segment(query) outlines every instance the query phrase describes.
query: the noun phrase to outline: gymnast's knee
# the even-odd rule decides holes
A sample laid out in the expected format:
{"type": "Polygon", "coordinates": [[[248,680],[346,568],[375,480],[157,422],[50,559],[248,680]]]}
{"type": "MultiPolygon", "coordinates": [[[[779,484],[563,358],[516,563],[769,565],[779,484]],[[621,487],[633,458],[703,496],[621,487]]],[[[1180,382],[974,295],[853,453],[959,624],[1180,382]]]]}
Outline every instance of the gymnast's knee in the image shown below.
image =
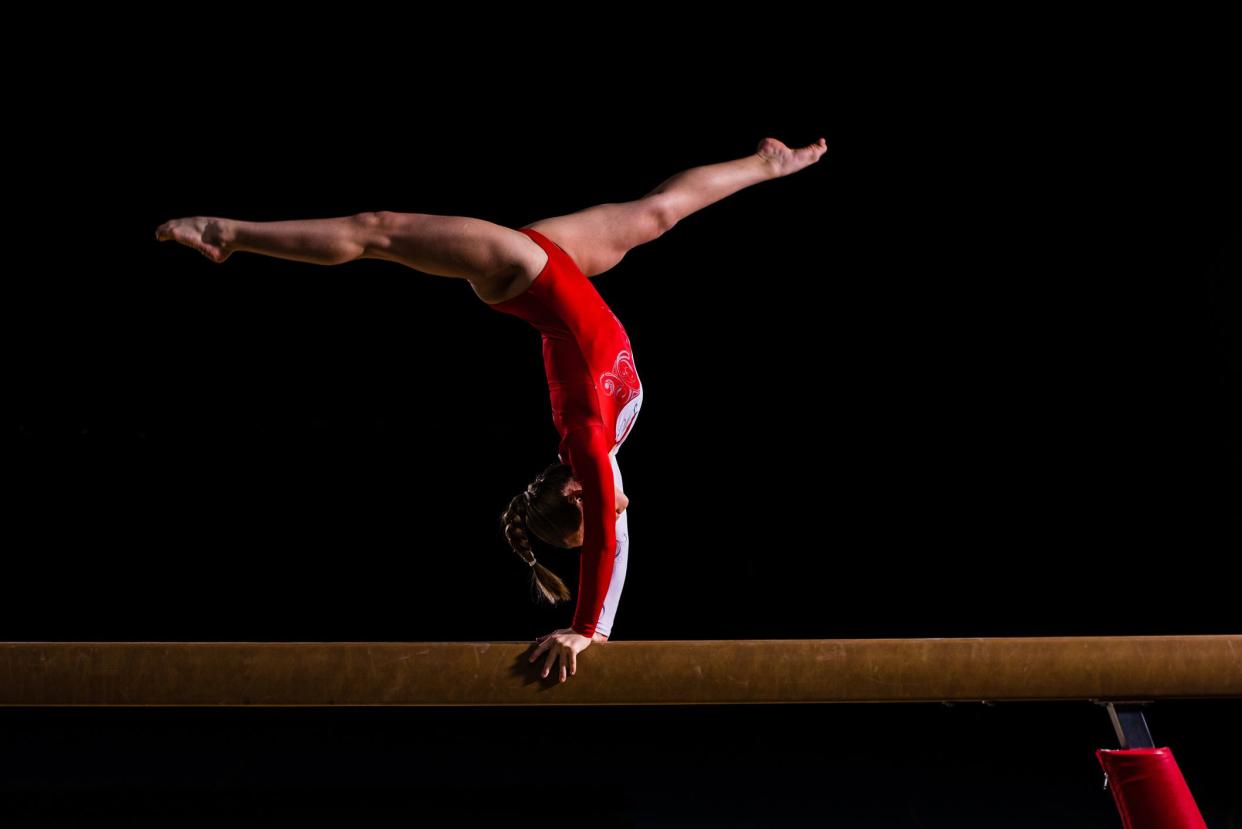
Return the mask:
{"type": "Polygon", "coordinates": [[[681,215],[676,203],[676,198],[673,194],[666,192],[661,192],[648,197],[651,202],[649,213],[652,223],[652,230],[653,238],[659,237],[675,226],[681,215]]]}

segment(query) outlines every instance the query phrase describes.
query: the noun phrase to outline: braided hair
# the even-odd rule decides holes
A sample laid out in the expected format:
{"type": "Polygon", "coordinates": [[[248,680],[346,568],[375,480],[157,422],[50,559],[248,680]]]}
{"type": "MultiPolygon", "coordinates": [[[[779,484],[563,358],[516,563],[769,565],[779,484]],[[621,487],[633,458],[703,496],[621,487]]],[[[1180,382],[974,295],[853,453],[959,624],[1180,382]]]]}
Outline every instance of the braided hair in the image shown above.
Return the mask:
{"type": "Polygon", "coordinates": [[[501,517],[502,528],[511,547],[532,570],[532,594],[535,601],[541,600],[553,605],[571,598],[570,592],[563,581],[552,571],[536,560],[531,543],[531,534],[552,545],[564,547],[564,540],[576,533],[581,523],[581,513],[576,505],[562,493],[565,487],[572,478],[572,471],[569,465],[558,462],[546,467],[525,490],[514,497],[501,517]]]}

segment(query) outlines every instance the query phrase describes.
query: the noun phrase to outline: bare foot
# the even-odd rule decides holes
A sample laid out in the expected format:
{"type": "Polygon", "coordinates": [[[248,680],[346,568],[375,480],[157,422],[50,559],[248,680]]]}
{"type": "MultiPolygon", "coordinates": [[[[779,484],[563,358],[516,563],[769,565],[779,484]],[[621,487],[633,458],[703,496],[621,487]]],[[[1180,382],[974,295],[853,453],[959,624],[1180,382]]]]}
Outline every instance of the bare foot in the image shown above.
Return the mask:
{"type": "Polygon", "coordinates": [[[791,149],[778,139],[766,137],[759,144],[755,153],[771,165],[777,176],[788,175],[816,162],[827,150],[826,140],[822,137],[815,143],[796,149],[791,149]]]}
{"type": "Polygon", "coordinates": [[[197,250],[214,262],[221,263],[227,259],[233,251],[229,244],[232,240],[228,220],[212,217],[196,216],[170,220],[156,228],[155,237],[158,241],[173,240],[197,250]]]}

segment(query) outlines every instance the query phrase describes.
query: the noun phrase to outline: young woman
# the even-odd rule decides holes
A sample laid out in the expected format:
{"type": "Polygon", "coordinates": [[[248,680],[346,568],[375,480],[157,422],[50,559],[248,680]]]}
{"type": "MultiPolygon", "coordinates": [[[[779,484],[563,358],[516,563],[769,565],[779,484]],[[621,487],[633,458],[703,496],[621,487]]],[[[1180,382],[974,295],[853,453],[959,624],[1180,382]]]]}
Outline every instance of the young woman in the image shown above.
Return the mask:
{"type": "Polygon", "coordinates": [[[628,524],[617,451],[631,430],[642,403],[642,389],[626,331],[588,279],[614,267],[630,249],[661,236],[684,217],[750,185],[796,172],[819,160],[827,148],[825,139],[794,150],[770,136],[759,142],[755,152],[739,159],[691,168],[677,173],[637,200],[597,205],[514,229],[471,217],[379,211],[334,218],[256,222],[201,216],[173,219],[156,228],[155,239],[182,242],[219,264],[238,250],[328,266],[367,257],[392,261],[429,274],[466,279],[481,300],[500,312],[520,317],[540,331],[554,423],[561,437],[558,456],[507,508],[501,520],[510,545],[531,568],[536,595],[554,604],[571,598],[563,581],[534,558],[529,533],[556,547],[582,548],[578,598],[572,625],[540,637],[529,661],[548,651],[542,677],[559,666],[559,681],[576,672],[576,656],[594,641],[607,641],[624,581],[628,554],[628,524]]]}

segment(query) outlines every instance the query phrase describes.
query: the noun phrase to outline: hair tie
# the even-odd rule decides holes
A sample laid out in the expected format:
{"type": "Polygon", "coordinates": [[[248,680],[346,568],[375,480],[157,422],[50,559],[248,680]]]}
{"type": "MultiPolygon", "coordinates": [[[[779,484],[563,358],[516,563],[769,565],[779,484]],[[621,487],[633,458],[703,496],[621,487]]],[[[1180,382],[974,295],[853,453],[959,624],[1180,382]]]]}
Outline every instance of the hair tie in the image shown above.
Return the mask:
{"type": "Polygon", "coordinates": [[[533,568],[536,562],[536,560],[533,555],[531,559],[528,563],[529,566],[533,568]]]}

